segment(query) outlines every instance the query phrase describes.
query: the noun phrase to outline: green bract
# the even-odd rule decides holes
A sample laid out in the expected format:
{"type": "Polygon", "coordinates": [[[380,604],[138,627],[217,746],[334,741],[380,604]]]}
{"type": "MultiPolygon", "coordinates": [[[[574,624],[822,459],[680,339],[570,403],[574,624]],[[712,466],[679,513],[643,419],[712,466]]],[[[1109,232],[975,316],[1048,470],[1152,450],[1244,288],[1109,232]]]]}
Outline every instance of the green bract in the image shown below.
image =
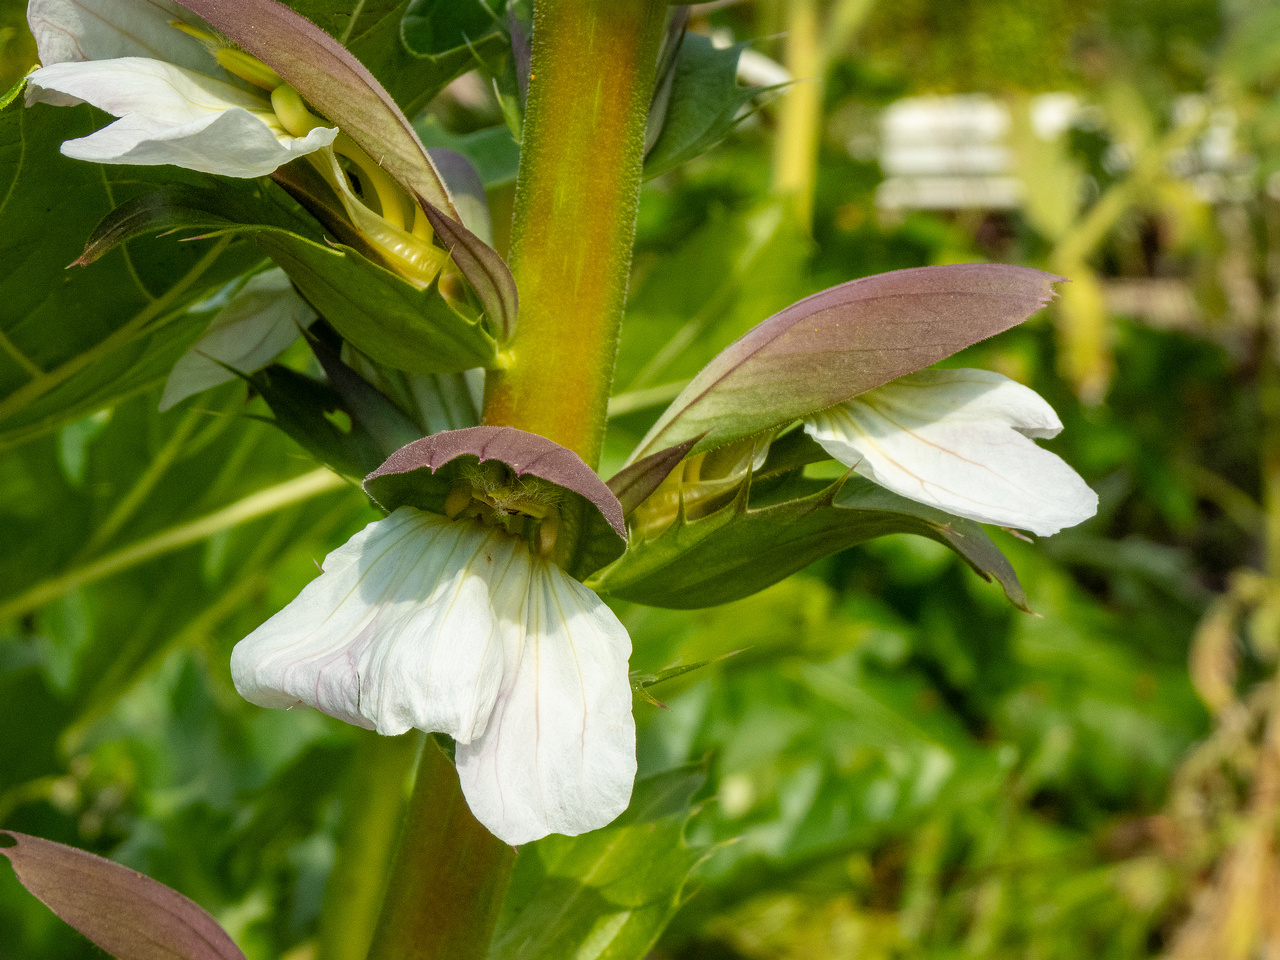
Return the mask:
{"type": "Polygon", "coordinates": [[[309,303],[354,345],[375,360],[396,369],[419,373],[443,373],[497,364],[497,344],[477,317],[470,317],[445,301],[434,287],[423,290],[345,245],[319,242],[277,224],[307,229],[279,208],[266,203],[244,204],[241,197],[222,191],[169,188],[150,193],[113,211],[100,225],[89,240],[81,262],[90,263],[121,242],[140,234],[175,229],[199,229],[247,236],[282,267],[309,303]],[[268,222],[246,223],[250,218],[268,222]]]}

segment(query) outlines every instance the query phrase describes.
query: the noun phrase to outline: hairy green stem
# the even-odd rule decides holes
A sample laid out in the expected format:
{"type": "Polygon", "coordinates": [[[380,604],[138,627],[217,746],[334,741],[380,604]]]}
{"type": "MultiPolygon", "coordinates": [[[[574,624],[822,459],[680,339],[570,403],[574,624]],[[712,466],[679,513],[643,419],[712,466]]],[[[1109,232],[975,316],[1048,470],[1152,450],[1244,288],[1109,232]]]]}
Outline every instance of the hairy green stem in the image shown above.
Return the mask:
{"type": "MultiPolygon", "coordinates": [[[[507,349],[507,366],[488,375],[483,422],[536,432],[573,450],[594,467],[600,456],[630,267],[641,184],[644,134],[667,7],[665,0],[535,0],[533,51],[509,260],[520,294],[520,317],[507,349]]],[[[516,854],[471,816],[453,764],[428,737],[369,960],[482,960],[486,955],[516,854]]]]}
{"type": "Polygon", "coordinates": [[[486,956],[515,856],[514,850],[497,839],[473,817],[463,797],[454,764],[446,757],[433,737],[426,738],[398,852],[368,960],[480,960],[486,956]]]}
{"type": "Polygon", "coordinates": [[[520,292],[520,318],[509,346],[510,364],[489,376],[483,421],[533,431],[572,449],[592,466],[599,460],[636,228],[647,114],[667,6],[658,0],[537,0],[534,11],[533,56],[509,261],[520,292]]]}

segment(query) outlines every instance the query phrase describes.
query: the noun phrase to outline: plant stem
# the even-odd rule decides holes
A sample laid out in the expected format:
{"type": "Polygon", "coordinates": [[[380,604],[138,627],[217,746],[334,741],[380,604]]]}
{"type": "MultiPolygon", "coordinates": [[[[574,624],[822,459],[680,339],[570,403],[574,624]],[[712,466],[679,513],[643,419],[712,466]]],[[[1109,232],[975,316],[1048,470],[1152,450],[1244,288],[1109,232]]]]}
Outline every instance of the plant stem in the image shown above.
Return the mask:
{"type": "Polygon", "coordinates": [[[366,960],[378,919],[406,801],[406,788],[421,736],[383,737],[373,733],[363,733],[348,790],[338,853],[325,893],[318,943],[318,960],[366,960]]]}
{"type": "Polygon", "coordinates": [[[514,850],[493,836],[472,815],[462,795],[456,770],[431,736],[426,738],[402,837],[368,960],[482,960],[486,955],[515,856],[514,850]]]}
{"type": "MultiPolygon", "coordinates": [[[[646,121],[667,7],[665,0],[535,0],[531,71],[509,260],[520,294],[520,318],[508,346],[507,367],[488,374],[483,422],[535,432],[572,449],[594,467],[602,446],[638,212],[646,121]]],[[[487,953],[516,854],[471,816],[452,763],[429,736],[424,747],[415,788],[368,960],[482,960],[487,953]]]]}
{"type": "Polygon", "coordinates": [[[630,266],[641,183],[644,133],[667,6],[660,0],[539,0],[535,3],[531,74],[515,206],[510,262],[520,293],[520,317],[510,345],[510,366],[489,375],[483,421],[533,431],[570,448],[594,467],[600,454],[630,266]]]}

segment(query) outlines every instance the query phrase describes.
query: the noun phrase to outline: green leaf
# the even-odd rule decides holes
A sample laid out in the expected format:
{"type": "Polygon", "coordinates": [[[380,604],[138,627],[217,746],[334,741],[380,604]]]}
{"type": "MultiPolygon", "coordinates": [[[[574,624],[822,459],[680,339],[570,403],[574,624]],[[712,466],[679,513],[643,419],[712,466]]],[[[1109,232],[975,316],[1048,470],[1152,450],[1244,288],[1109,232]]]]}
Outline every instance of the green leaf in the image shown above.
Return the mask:
{"type": "Polygon", "coordinates": [[[745,45],[740,44],[724,49],[715,49],[709,37],[690,32],[685,34],[678,53],[661,129],[645,160],[644,175],[649,179],[666,172],[715,147],[740,121],[739,112],[759,91],[737,85],[737,64],[745,45]]]}
{"type": "Polygon", "coordinates": [[[315,356],[324,370],[329,383],[341,399],[348,414],[375,442],[379,453],[385,458],[401,447],[423,437],[423,431],[383,393],[367,381],[343,361],[337,351],[310,333],[304,332],[315,356]]]}
{"type": "Polygon", "coordinates": [[[506,125],[495,126],[464,134],[456,134],[446,130],[434,116],[426,115],[414,125],[426,147],[451,149],[466,156],[474,165],[485,187],[492,188],[515,182],[520,160],[520,146],[506,125]]]}
{"type": "Polygon", "coordinates": [[[358,424],[339,393],[330,386],[284,366],[273,364],[247,378],[270,408],[277,426],[319,462],[341,475],[358,480],[379,463],[383,456],[375,439],[358,424]]]}
{"type": "Polygon", "coordinates": [[[92,133],[99,116],[92,108],[23,107],[19,100],[0,110],[0,311],[0,446],[9,446],[81,418],[159,382],[207,323],[207,315],[190,315],[187,307],[261,260],[261,254],[249,244],[224,240],[185,243],[147,238],[122,245],[91,267],[67,269],[93,228],[114,206],[153,186],[161,178],[195,184],[209,184],[209,178],[171,168],[107,167],[61,157],[60,143],[92,133]]]}
{"type": "Polygon", "coordinates": [[[314,22],[345,46],[365,65],[409,116],[416,114],[457,76],[477,66],[488,65],[505,54],[505,41],[488,36],[479,39],[472,49],[463,48],[429,56],[418,56],[410,52],[401,41],[401,25],[412,0],[292,0],[287,5],[314,22]]]}
{"type": "Polygon", "coordinates": [[[766,489],[753,498],[750,483],[744,483],[733,501],[706,516],[691,519],[684,511],[654,539],[643,540],[643,532],[633,532],[626,554],[586,582],[599,592],[654,606],[683,609],[708,607],[746,597],[777,582],[820,558],[886,534],[907,533],[928,537],[956,551],[983,579],[999,581],[1011,603],[1027,610],[1027,598],[1009,562],[978,524],[898,496],[857,476],[830,483],[804,480],[796,473],[777,482],[760,484],[766,489]]]}
{"type": "MultiPolygon", "coordinates": [[[[268,202],[249,204],[225,191],[178,187],[156,190],[110,212],[91,237],[81,260],[90,263],[124,240],[150,231],[182,229],[202,229],[248,236],[283,269],[312,306],[350,342],[369,357],[392,368],[417,373],[447,373],[496,364],[496,344],[478,319],[467,318],[449,306],[434,288],[421,289],[343,244],[322,243],[282,226],[284,213],[268,202]]],[[[286,221],[304,230],[300,221],[286,221]]]]}
{"type": "Polygon", "coordinates": [[[498,13],[482,0],[409,0],[400,28],[400,36],[404,48],[416,58],[434,65],[440,76],[454,77],[478,65],[491,74],[496,72],[510,48],[508,38],[502,28],[498,13]]]}
{"type": "Polygon", "coordinates": [[[490,960],[636,960],[645,957],[682,903],[685,884],[703,854],[687,845],[683,836],[693,797],[707,776],[703,765],[690,765],[637,782],[629,809],[612,825],[578,837],[551,836],[522,848],[489,954],[490,960]]]}

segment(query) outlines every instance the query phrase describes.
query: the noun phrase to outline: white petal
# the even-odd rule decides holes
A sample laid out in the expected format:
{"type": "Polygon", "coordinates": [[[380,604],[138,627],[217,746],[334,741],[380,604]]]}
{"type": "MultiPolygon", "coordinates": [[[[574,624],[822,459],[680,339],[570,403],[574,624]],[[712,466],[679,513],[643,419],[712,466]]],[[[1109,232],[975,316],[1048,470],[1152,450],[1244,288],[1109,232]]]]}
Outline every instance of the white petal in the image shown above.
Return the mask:
{"type": "Polygon", "coordinates": [[[301,329],[308,328],[317,315],[295,291],[283,270],[272,269],[252,277],[222,310],[215,315],[206,331],[176,363],[167,381],[159,409],[165,411],[184,399],[209,388],[235,379],[235,370],[248,375],[267,366],[294,343],[301,329]]]}
{"type": "Polygon", "coordinates": [[[142,57],[116,60],[57,64],[34,71],[28,83],[36,99],[46,99],[49,92],[84,100],[122,119],[85,138],[64,143],[61,152],[70,157],[100,162],[143,165],[172,164],[202,172],[247,178],[267,175],[285,163],[331,144],[338,133],[334,128],[316,128],[302,139],[285,134],[265,97],[196,72],[142,57]]]}
{"type": "Polygon", "coordinates": [[[250,702],[269,707],[312,706],[345,721],[395,736],[411,728],[445,732],[464,745],[483,733],[499,693],[510,652],[503,649],[507,636],[492,611],[520,605],[528,584],[530,561],[527,549],[515,539],[469,521],[454,522],[406,507],[370,525],[325,559],[322,575],[307,585],[297,598],[235,647],[230,665],[237,690],[250,702]]]}
{"type": "Polygon", "coordinates": [[[502,610],[505,626],[518,636],[516,649],[507,644],[506,679],[488,727],[479,741],[458,747],[457,762],[462,788],[473,814],[495,835],[511,844],[530,842],[551,833],[575,835],[605,826],[627,808],[636,771],[634,726],[627,663],[631,647],[627,632],[607,606],[590,590],[553,565],[535,559],[529,590],[521,612],[502,610]]]}
{"type": "Polygon", "coordinates": [[[810,418],[804,428],[832,457],[854,468],[858,473],[900,495],[969,519],[1030,530],[1048,536],[1091,517],[1097,510],[1097,496],[1066,463],[1028,438],[1056,436],[1062,425],[1050,406],[1035,392],[1000,375],[982,370],[928,370],[905,376],[810,418]]]}
{"type": "Polygon", "coordinates": [[[30,0],[27,7],[28,22],[37,44],[40,63],[47,66],[55,63],[133,57],[147,57],[206,72],[214,72],[217,63],[200,42],[170,26],[171,21],[182,21],[207,29],[207,25],[188,10],[169,0],[30,0]]]}

